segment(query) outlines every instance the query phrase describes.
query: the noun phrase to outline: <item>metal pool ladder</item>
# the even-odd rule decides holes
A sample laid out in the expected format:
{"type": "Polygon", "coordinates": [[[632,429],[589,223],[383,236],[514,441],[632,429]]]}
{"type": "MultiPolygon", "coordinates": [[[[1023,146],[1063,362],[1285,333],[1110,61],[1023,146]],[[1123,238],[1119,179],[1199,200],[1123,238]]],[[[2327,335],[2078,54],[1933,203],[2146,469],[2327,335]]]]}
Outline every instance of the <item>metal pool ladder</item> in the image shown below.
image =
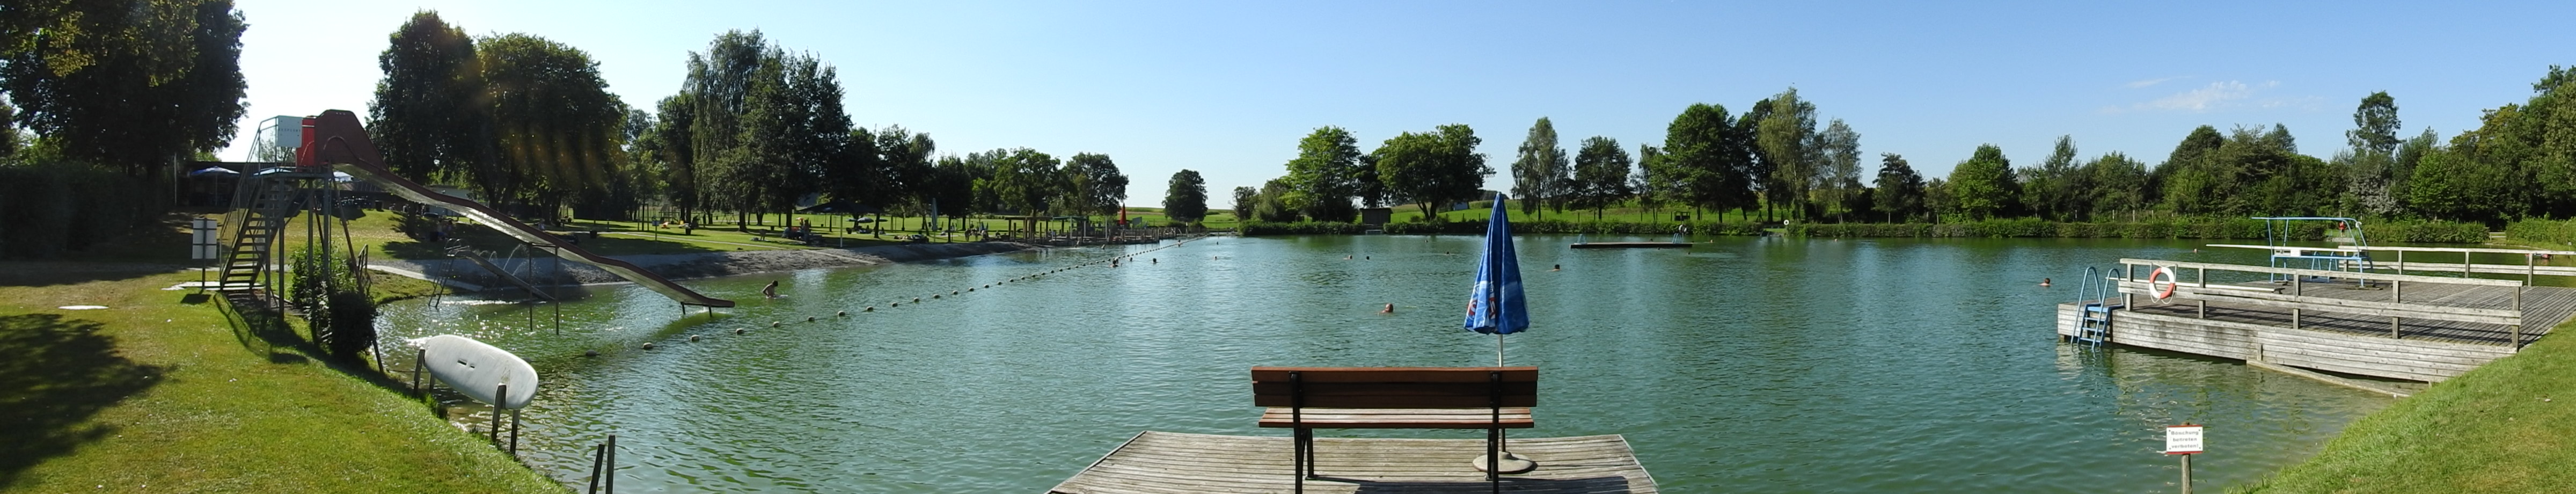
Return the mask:
{"type": "Polygon", "coordinates": [[[2075,343],[2089,345],[2093,348],[2097,348],[2111,337],[2111,312],[2123,306],[2108,303],[2112,300],[2112,283],[2095,267],[2088,266],[2084,275],[2079,280],[2080,311],[2076,329],[2072,338],[2075,343]]]}

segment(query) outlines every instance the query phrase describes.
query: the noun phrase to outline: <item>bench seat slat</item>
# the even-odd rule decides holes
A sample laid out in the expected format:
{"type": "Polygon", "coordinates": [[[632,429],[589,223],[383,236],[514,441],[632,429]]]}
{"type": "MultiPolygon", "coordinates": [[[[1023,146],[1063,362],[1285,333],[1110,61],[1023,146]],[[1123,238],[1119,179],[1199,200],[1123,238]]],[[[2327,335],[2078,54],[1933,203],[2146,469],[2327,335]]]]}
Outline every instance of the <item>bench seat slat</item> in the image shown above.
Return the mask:
{"type": "Polygon", "coordinates": [[[1455,368],[1413,367],[1253,367],[1250,374],[1255,382],[1287,382],[1289,371],[1306,371],[1300,379],[1307,383],[1348,382],[1462,382],[1485,383],[1490,379],[1489,371],[1501,370],[1503,382],[1536,382],[1538,373],[1537,366],[1511,366],[1507,367],[1459,367],[1455,368]]]}
{"type": "MultiPolygon", "coordinates": [[[[1462,408],[1361,409],[1317,408],[1303,408],[1302,421],[1309,428],[1427,428],[1450,429],[1487,429],[1494,426],[1493,411],[1487,408],[1466,409],[1462,408]]],[[[1506,407],[1501,410],[1501,428],[1534,428],[1530,409],[1523,407],[1506,407]]],[[[1288,407],[1273,407],[1265,409],[1258,426],[1266,428],[1285,428],[1296,427],[1288,407]]]]}

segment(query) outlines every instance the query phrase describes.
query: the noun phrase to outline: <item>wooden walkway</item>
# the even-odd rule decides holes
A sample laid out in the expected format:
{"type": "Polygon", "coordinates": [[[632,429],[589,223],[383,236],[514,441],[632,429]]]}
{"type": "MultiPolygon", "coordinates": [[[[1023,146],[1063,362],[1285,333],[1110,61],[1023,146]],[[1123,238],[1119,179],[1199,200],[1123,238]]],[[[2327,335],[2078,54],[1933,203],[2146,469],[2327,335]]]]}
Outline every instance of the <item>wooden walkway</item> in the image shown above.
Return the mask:
{"type": "MultiPolygon", "coordinates": [[[[1214,435],[1145,431],[1103,457],[1099,461],[1049,491],[1061,494],[1291,493],[1291,438],[1214,435]]],[[[1470,466],[1470,460],[1485,453],[1483,439],[1369,439],[1317,437],[1318,480],[1306,481],[1307,493],[1489,493],[1484,474],[1470,466]]],[[[1504,476],[1501,487],[1504,492],[1566,494],[1654,493],[1659,490],[1621,435],[1511,439],[1509,451],[1539,463],[1537,471],[1504,476]]]]}
{"type": "MultiPolygon", "coordinates": [[[[2512,327],[2501,324],[2399,318],[2393,335],[2391,318],[2312,310],[2300,313],[2298,328],[2346,334],[2506,346],[2512,327]]],[[[2409,283],[2402,286],[2400,295],[2405,303],[2476,309],[2511,310],[2514,306],[2512,287],[2409,283]]],[[[2522,343],[2527,344],[2576,314],[2576,289],[2553,287],[2521,287],[2523,316],[2522,343]]],[[[2331,282],[2300,282],[2294,289],[2285,283],[2255,282],[2233,285],[2320,297],[2367,302],[2387,301],[2392,297],[2385,282],[2370,288],[2360,288],[2357,282],[2346,280],[2331,282]]],[[[2291,313],[2287,309],[2213,301],[2208,303],[2207,319],[2211,320],[2291,327],[2291,313]]],[[[2162,304],[2142,295],[2132,312],[2197,317],[2199,305],[2190,301],[2162,304]]]]}

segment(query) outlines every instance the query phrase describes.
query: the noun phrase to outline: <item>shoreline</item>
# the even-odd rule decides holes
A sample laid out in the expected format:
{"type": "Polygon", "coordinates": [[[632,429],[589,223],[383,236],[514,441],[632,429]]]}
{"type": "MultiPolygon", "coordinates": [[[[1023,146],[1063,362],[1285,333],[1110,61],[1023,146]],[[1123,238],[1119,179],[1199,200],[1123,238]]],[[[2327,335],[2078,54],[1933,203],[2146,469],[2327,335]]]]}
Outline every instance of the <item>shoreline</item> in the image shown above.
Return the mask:
{"type": "MultiPolygon", "coordinates": [[[[1016,242],[986,241],[966,243],[893,245],[849,248],[759,250],[681,254],[655,254],[612,257],[630,262],[675,281],[813,269],[831,269],[959,258],[1036,250],[1046,246],[1016,242]]],[[[372,270],[436,283],[466,292],[514,286],[471,262],[461,259],[371,261],[368,266],[372,270]]],[[[541,286],[611,284],[631,282],[596,267],[575,262],[560,262],[549,257],[490,258],[491,262],[527,279],[530,285],[541,286]]]]}

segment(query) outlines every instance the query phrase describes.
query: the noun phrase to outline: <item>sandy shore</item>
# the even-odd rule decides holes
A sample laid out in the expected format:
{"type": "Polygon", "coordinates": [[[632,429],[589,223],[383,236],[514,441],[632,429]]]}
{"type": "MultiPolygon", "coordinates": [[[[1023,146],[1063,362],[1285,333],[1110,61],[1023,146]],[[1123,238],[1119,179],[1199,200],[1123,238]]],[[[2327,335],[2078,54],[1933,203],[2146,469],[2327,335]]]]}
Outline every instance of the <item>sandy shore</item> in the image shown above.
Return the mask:
{"type": "MultiPolygon", "coordinates": [[[[1012,242],[977,242],[969,243],[900,245],[839,249],[737,251],[696,254],[676,254],[615,256],[675,280],[823,268],[837,268],[965,257],[1038,249],[1036,245],[1012,242]]],[[[396,260],[371,262],[371,269],[444,283],[467,291],[504,287],[511,284],[463,258],[438,260],[396,260]]],[[[584,264],[541,258],[494,258],[489,261],[536,285],[613,283],[627,281],[604,271],[584,264]]]]}

